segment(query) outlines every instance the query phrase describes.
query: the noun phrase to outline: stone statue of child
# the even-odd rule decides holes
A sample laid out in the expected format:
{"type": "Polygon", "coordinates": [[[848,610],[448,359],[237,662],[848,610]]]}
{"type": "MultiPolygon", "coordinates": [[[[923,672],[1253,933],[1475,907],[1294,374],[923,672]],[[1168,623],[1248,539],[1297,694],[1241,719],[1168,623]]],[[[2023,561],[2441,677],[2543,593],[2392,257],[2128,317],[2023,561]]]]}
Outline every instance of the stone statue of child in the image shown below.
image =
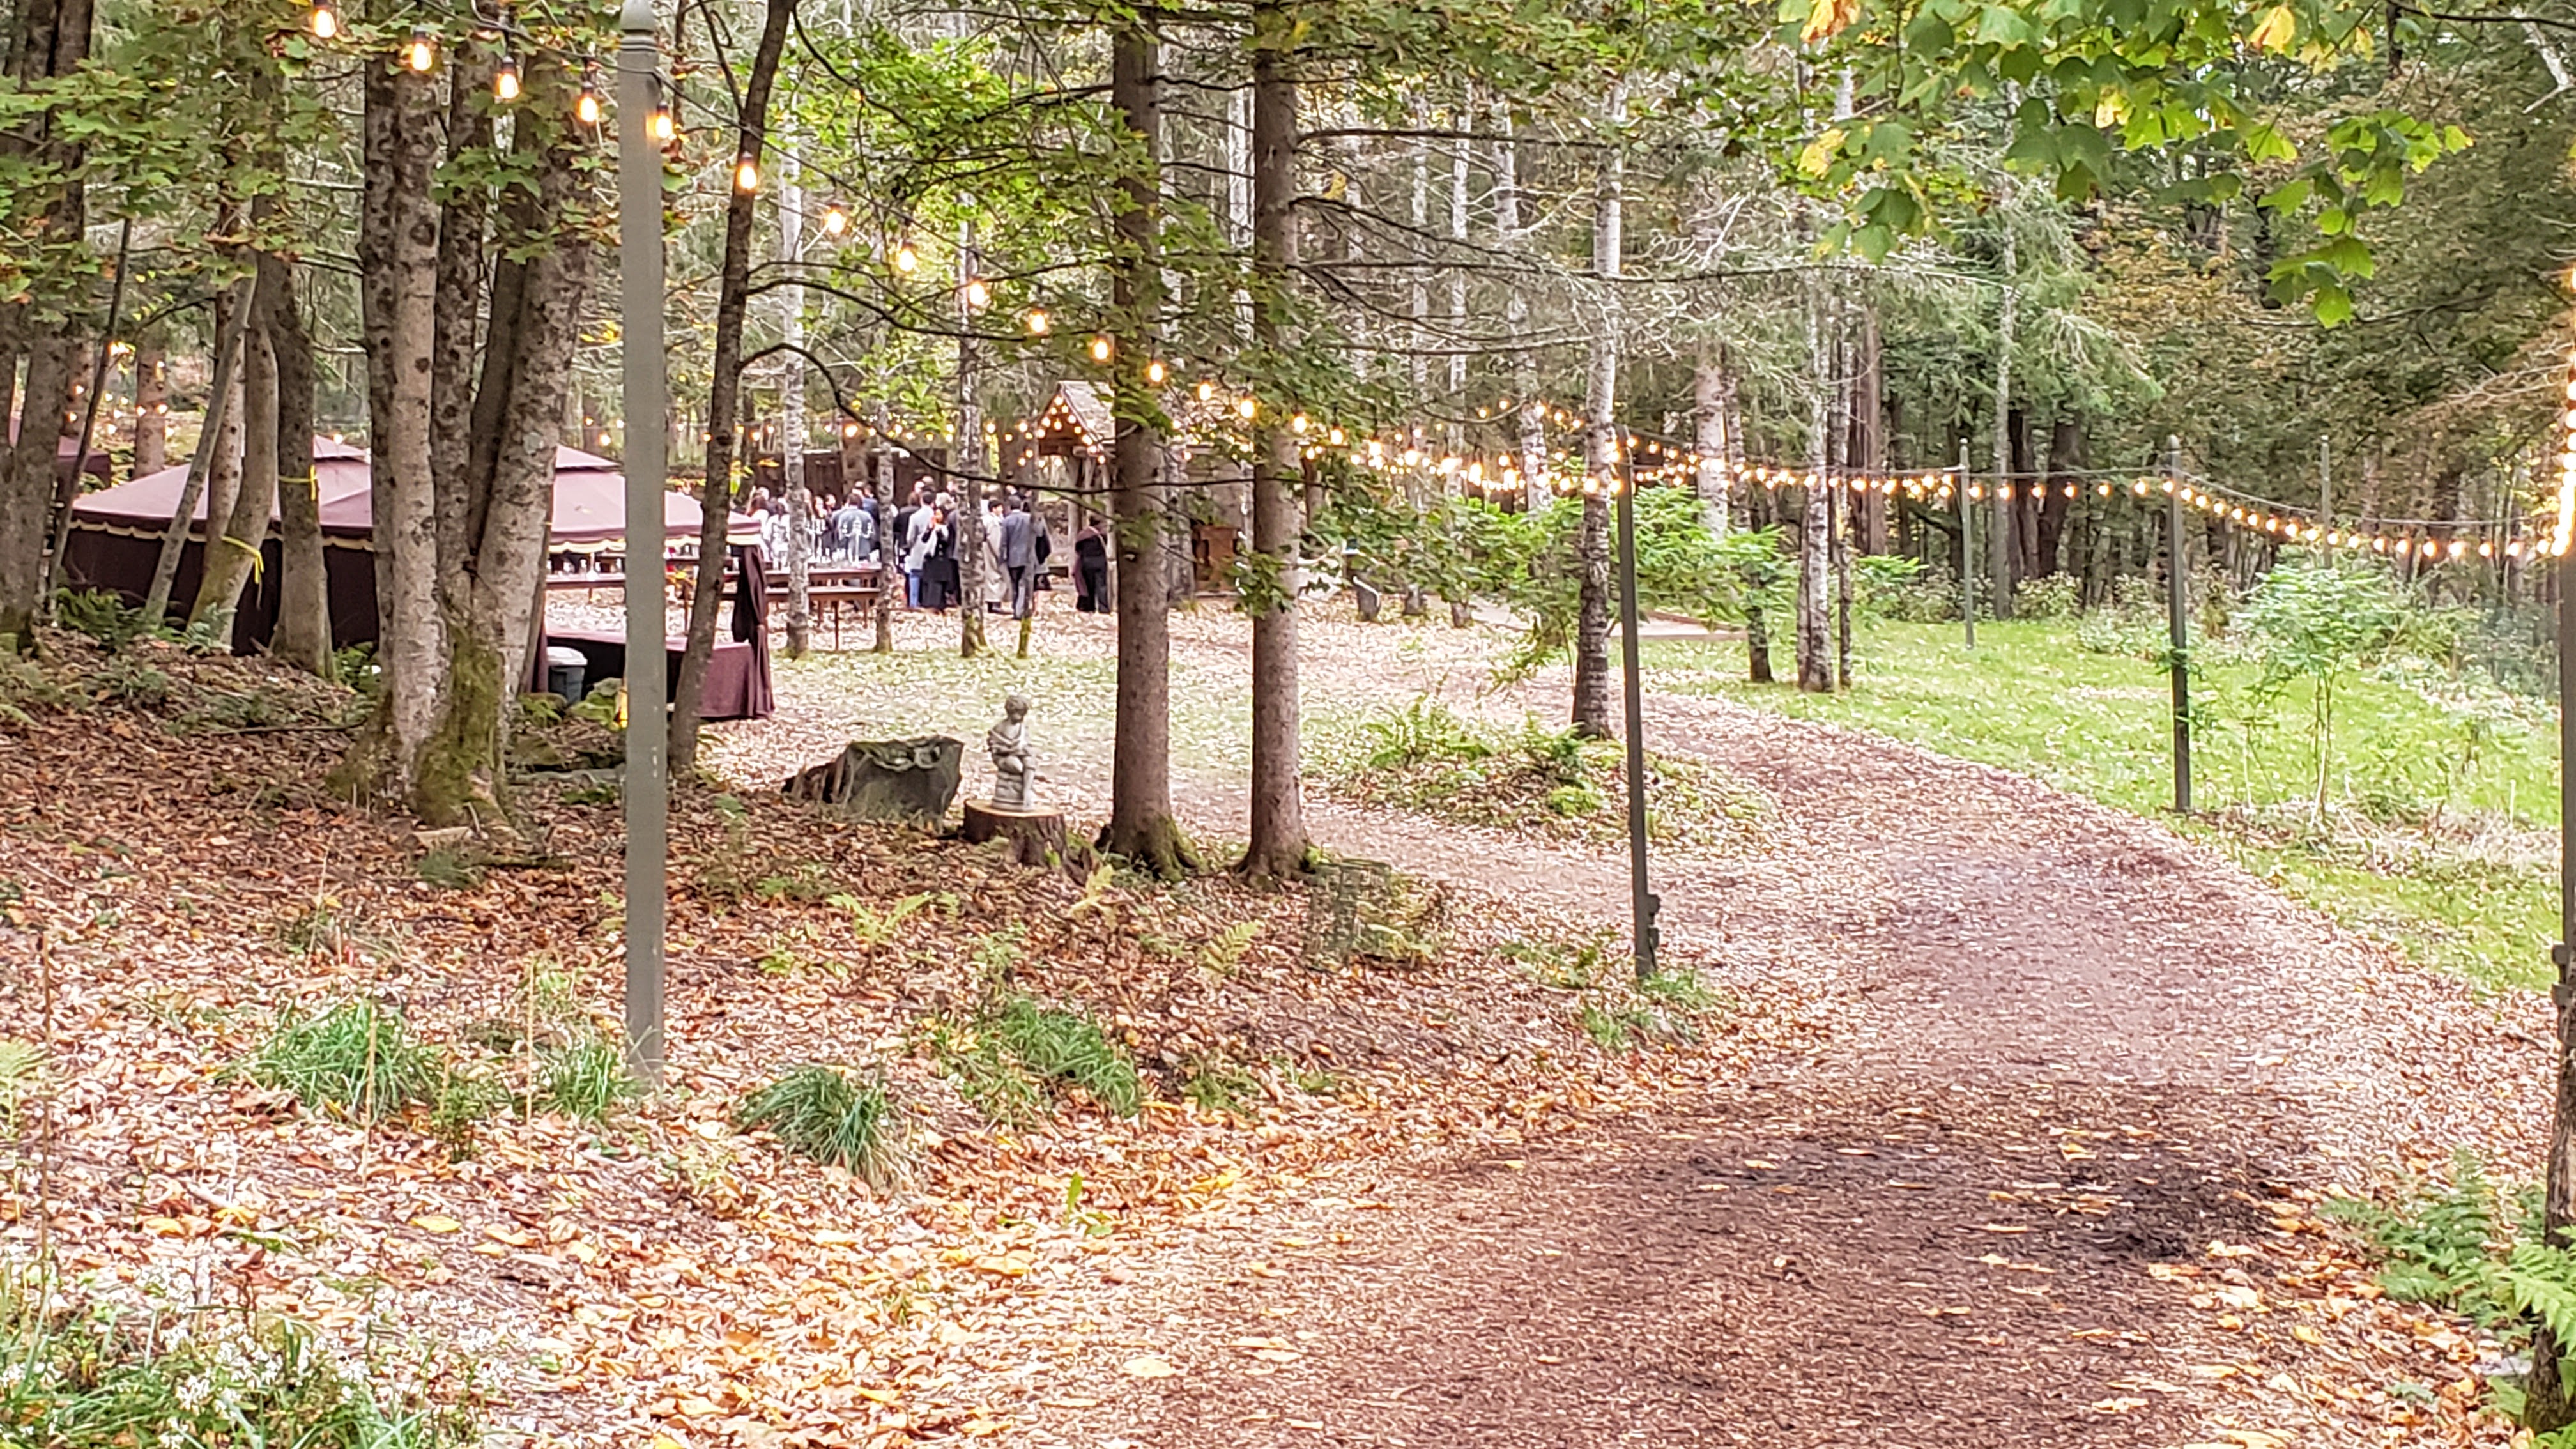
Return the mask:
{"type": "Polygon", "coordinates": [[[1006,699],[1003,718],[987,734],[987,746],[992,758],[996,775],[992,804],[999,810],[1027,810],[1030,805],[1030,762],[1025,739],[1025,718],[1031,706],[1028,698],[1015,694],[1006,699]]]}

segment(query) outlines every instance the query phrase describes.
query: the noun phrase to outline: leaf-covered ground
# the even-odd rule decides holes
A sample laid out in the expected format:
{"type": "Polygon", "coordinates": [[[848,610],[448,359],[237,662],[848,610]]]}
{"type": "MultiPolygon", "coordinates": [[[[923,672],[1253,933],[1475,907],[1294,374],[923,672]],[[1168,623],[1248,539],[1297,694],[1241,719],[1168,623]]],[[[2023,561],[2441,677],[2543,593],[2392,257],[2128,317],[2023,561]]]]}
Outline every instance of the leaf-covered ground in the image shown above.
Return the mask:
{"type": "MultiPolygon", "coordinates": [[[[401,1008],[436,1051],[509,1079],[515,1038],[489,1030],[568,990],[570,1017],[615,1021],[616,809],[595,785],[530,788],[553,860],[428,881],[409,833],[321,796],[342,701],[255,664],[149,655],[168,697],[132,700],[74,649],[31,726],[0,725],[0,1034],[46,1050],[10,1143],[10,1254],[47,1247],[95,1293],[287,1311],[349,1338],[441,1343],[480,1362],[489,1420],[536,1443],[883,1444],[987,1436],[1037,1444],[1376,1443],[2503,1444],[2492,1415],[2470,1425],[2487,1347],[2422,1311],[2389,1306],[2313,1204],[2473,1143],[2527,1175],[2544,1109],[2545,1012],[2407,969],[2166,832],[2005,774],[1707,700],[1653,697],[1654,747],[1745,781],[1770,802],[1759,850],[1658,855],[1669,955],[1698,985],[1639,994],[1596,943],[1626,917],[1625,861],[1613,850],[1317,799],[1320,841],[1415,873],[1401,951],[1313,970],[1317,902],[1226,885],[1085,884],[905,832],[832,823],[766,792],[850,738],[942,730],[975,741],[1006,690],[1030,691],[1043,788],[1081,820],[1105,803],[1108,629],[1050,614],[1032,659],[955,660],[945,622],[904,619],[903,653],[782,662],[778,719],[719,727],[715,759],[734,795],[684,791],[675,820],[671,1091],[606,1125],[498,1110],[459,1157],[417,1109],[367,1131],[232,1079],[284,1013],[365,998],[401,1008]],[[1006,997],[1087,1012],[1139,1067],[1145,1108],[1119,1119],[1074,1094],[1028,1127],[994,1126],[963,1097],[936,1042],[1006,997]],[[818,1059],[881,1075],[907,1114],[907,1178],[883,1195],[734,1125],[741,1095],[818,1059]]],[[[1562,678],[1489,692],[1493,633],[1322,618],[1307,628],[1309,713],[1327,729],[1430,693],[1499,728],[1562,711],[1562,678]]],[[[1239,834],[1245,655],[1238,622],[1213,611],[1176,618],[1176,792],[1203,842],[1239,834]]]]}

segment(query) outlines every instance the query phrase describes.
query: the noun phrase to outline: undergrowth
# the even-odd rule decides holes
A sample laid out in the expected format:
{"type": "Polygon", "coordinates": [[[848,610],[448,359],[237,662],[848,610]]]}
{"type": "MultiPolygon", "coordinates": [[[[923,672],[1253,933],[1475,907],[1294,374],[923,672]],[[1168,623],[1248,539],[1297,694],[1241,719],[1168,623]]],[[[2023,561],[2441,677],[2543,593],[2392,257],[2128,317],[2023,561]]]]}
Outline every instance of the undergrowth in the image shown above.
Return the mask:
{"type": "Polygon", "coordinates": [[[1023,1124],[1043,1114],[1052,1099],[1077,1091],[1116,1116],[1132,1116],[1143,1107],[1143,1087],[1134,1064],[1091,1018],[1069,1010],[1043,1006],[1024,995],[1007,994],[992,999],[968,1021],[935,1019],[928,1024],[928,1051],[972,1105],[996,1123],[1023,1124]]]}
{"type": "MultiPolygon", "coordinates": [[[[1399,708],[1383,710],[1333,738],[1330,731],[1316,771],[1324,789],[1361,804],[1417,812],[1453,822],[1556,839],[1609,843],[1624,840],[1627,827],[1625,760],[1622,746],[1526,720],[1515,730],[1466,719],[1426,694],[1399,708]]],[[[1758,843],[1769,803],[1752,787],[1703,760],[1649,754],[1645,764],[1649,838],[1666,844],[1724,850],[1758,843]]]]}
{"type": "MultiPolygon", "coordinates": [[[[2357,1199],[2330,1199],[2320,1211],[2357,1231],[2380,1264],[2376,1283],[2391,1300],[2434,1307],[2460,1316],[2499,1341],[2509,1352],[2526,1354],[2532,1348],[2535,1325],[2546,1323],[2562,1348],[2576,1349],[2576,1250],[2542,1242],[2539,1188],[2533,1185],[2510,1193],[2490,1178],[2472,1153],[2455,1155],[2450,1183],[2421,1186],[2386,1204],[2357,1199]]],[[[2524,1391],[2518,1378],[2491,1379],[2495,1408],[2519,1419],[2524,1391]]],[[[2576,1428],[2541,1436],[2531,1442],[2542,1449],[2576,1449],[2576,1428]]],[[[2562,1375],[2576,1378],[2576,1359],[2562,1354],[2562,1375]]]]}
{"type": "Polygon", "coordinates": [[[276,1449],[464,1449],[484,1443],[469,1384],[452,1385],[435,1365],[399,1365],[380,1357],[352,1358],[296,1322],[272,1316],[198,1310],[119,1311],[99,1302],[78,1300],[24,1272],[0,1272],[0,1422],[5,1442],[56,1449],[127,1449],[131,1446],[214,1449],[224,1446],[272,1446],[276,1449]]]}

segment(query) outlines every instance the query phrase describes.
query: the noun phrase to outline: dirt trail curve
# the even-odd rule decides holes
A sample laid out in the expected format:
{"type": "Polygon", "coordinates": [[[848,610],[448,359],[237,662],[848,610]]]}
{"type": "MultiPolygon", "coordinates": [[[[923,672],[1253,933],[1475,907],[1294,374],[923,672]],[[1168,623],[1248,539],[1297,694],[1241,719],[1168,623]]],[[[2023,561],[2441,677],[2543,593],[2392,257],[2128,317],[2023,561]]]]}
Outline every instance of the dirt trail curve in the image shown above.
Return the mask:
{"type": "MultiPolygon", "coordinates": [[[[1980,1446],[2165,1445],[2212,1436],[2226,1404],[2189,1378],[2212,1329],[2150,1265],[2200,1261],[2210,1243],[2260,1231],[2281,1187],[2350,1177],[2394,1151],[2480,1139],[2527,1158],[2527,1102],[2496,1102],[2493,1081],[2541,1067],[2493,1029],[2461,1032],[2481,1050],[2419,1040],[2420,1010],[2379,1010],[2390,994],[2429,995],[2465,1022],[2481,1015],[2456,989],[2414,975],[2160,828],[1992,770],[1707,700],[1656,698],[1657,748],[1707,756],[1771,794],[1777,848],[1744,861],[1682,865],[1662,876],[1666,930],[1734,961],[1823,967],[1862,1001],[1857,1026],[1817,1059],[1781,1063],[1719,1095],[1520,1157],[1462,1162],[1375,1187],[1391,1211],[1355,1213],[1338,1200],[1274,1218],[1260,1263],[1211,1250],[1196,1282],[1167,1282],[1150,1342],[1183,1372],[1114,1386],[1107,1401],[1046,1428],[1063,1443],[1529,1445],[1687,1444],[1980,1446]]],[[[1513,850],[1439,830],[1397,830],[1322,807],[1315,834],[1329,844],[1625,923],[1624,863],[1608,856],[1513,850]]]]}

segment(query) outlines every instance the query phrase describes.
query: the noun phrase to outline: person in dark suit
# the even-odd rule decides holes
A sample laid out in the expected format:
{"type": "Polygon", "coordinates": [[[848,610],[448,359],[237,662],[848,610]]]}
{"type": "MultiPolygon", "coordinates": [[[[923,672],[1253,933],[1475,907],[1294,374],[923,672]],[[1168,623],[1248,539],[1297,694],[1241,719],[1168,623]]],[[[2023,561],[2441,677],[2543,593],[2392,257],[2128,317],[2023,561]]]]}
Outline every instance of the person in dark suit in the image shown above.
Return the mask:
{"type": "Polygon", "coordinates": [[[1082,612],[1112,612],[1112,605],[1108,597],[1108,563],[1105,538],[1096,524],[1087,524],[1077,536],[1075,543],[1076,562],[1075,573],[1077,609],[1082,612]]]}

